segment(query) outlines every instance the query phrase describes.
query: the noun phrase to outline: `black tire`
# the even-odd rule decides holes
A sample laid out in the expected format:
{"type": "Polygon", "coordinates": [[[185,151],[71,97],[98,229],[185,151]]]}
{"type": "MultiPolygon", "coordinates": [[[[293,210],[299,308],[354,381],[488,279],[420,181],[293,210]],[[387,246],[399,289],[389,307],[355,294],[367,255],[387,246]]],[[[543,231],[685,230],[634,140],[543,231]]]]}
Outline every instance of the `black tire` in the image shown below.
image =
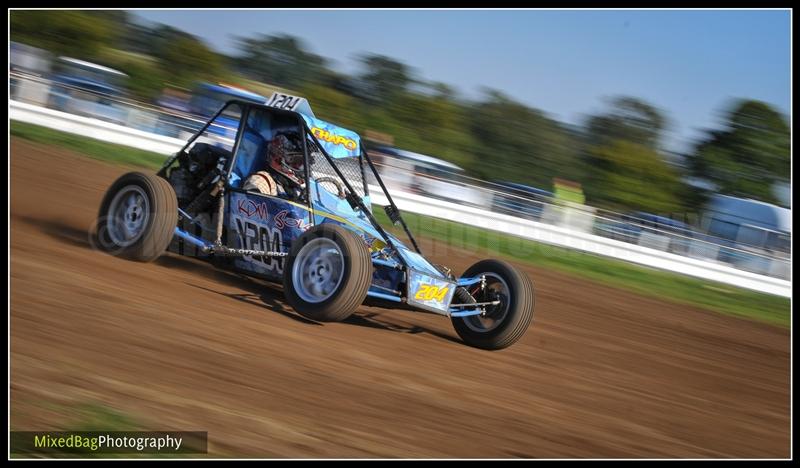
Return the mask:
{"type": "MultiPolygon", "coordinates": [[[[95,240],[101,249],[115,255],[143,262],[150,262],[162,255],[169,245],[173,237],[178,218],[178,208],[176,195],[171,185],[164,179],[159,176],[137,172],[131,172],[123,175],[114,182],[106,193],[101,204],[96,227],[95,240]],[[135,192],[147,202],[147,217],[142,223],[140,233],[122,243],[112,235],[110,224],[115,219],[109,212],[115,202],[115,197],[135,192]]],[[[115,203],[122,203],[121,199],[115,203]]]]}
{"type": "MultiPolygon", "coordinates": [[[[487,274],[487,289],[492,290],[492,284],[495,288],[506,287],[496,280],[500,278],[507,285],[508,293],[502,304],[487,307],[487,317],[481,318],[475,316],[461,317],[450,317],[455,330],[466,344],[482,349],[495,350],[506,348],[521,338],[532,321],[534,304],[534,287],[529,277],[507,262],[490,259],[481,261],[471,266],[463,273],[462,277],[474,277],[483,274],[487,274]],[[496,317],[502,317],[494,327],[484,325],[483,321],[494,322],[496,317]],[[486,329],[481,331],[483,325],[486,329]]],[[[477,286],[469,288],[475,297],[476,302],[483,302],[490,297],[482,297],[477,286]]]]}
{"type": "MultiPolygon", "coordinates": [[[[284,292],[288,303],[302,316],[319,322],[332,322],[345,320],[363,303],[372,281],[373,269],[369,250],[363,239],[353,232],[336,224],[321,224],[311,228],[295,241],[285,262],[283,277],[284,292]],[[330,296],[318,302],[306,300],[298,289],[305,292],[304,286],[295,284],[295,275],[301,281],[307,271],[302,262],[297,265],[298,273],[294,272],[298,257],[309,255],[309,250],[303,251],[309,243],[318,239],[326,239],[334,242],[342,255],[343,272],[341,278],[330,296]]],[[[314,249],[317,242],[306,249],[314,249]]]]}

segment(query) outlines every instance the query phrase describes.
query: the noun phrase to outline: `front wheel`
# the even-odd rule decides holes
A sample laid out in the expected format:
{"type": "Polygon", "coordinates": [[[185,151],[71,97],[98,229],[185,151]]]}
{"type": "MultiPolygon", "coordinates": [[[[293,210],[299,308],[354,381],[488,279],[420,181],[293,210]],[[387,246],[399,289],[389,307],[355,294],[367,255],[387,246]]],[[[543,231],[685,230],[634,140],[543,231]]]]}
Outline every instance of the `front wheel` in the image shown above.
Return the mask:
{"type": "Polygon", "coordinates": [[[283,285],[287,301],[300,314],[313,320],[327,322],[345,320],[363,303],[372,280],[372,264],[369,250],[363,239],[351,231],[335,224],[321,224],[311,228],[295,241],[288,256],[284,271],[283,285]]]}
{"type": "Polygon", "coordinates": [[[466,290],[476,302],[498,302],[497,304],[485,306],[485,314],[462,317],[451,317],[455,330],[466,344],[479,348],[490,350],[506,348],[521,338],[532,321],[534,304],[534,287],[529,277],[507,262],[489,259],[478,262],[467,269],[461,277],[485,277],[485,287],[481,287],[480,283],[471,286],[466,290]]]}
{"type": "Polygon", "coordinates": [[[100,248],[110,253],[139,261],[148,262],[156,259],[164,252],[172,240],[178,217],[178,208],[176,195],[171,185],[164,179],[155,175],[131,172],[118,178],[108,190],[101,204],[97,222],[95,239],[100,248]]]}

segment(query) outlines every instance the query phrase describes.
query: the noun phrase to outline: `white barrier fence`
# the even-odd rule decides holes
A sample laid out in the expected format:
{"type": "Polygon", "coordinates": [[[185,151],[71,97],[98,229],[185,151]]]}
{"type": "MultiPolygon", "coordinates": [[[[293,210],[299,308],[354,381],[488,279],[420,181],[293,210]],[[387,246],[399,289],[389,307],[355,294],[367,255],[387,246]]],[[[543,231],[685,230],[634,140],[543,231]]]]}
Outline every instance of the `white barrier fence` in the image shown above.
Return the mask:
{"type": "MultiPolygon", "coordinates": [[[[744,271],[711,261],[696,259],[556,226],[518,218],[477,208],[463,206],[446,201],[424,197],[416,194],[392,191],[392,198],[401,210],[430,216],[529,239],[548,244],[591,253],[753,290],[791,298],[791,281],[744,271]]],[[[153,134],[86,117],[78,116],[16,101],[9,101],[9,118],[110,142],[134,147],[166,155],[172,154],[180,149],[185,141],[153,134]]],[[[387,203],[379,188],[371,186],[372,202],[380,205],[387,203]]]]}
{"type": "Polygon", "coordinates": [[[17,101],[9,101],[9,119],[16,120],[39,125],[104,141],[122,145],[134,147],[153,152],[168,155],[181,149],[185,141],[146,132],[88,117],[80,116],[17,101]]]}

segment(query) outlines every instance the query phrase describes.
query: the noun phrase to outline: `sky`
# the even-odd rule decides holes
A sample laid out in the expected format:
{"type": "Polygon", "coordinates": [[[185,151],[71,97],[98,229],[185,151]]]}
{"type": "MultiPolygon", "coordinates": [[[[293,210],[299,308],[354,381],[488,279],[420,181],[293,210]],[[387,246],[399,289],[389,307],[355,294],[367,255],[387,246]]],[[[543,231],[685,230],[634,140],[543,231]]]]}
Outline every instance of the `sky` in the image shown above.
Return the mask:
{"type": "Polygon", "coordinates": [[[236,54],[236,37],[287,33],[301,38],[309,50],[328,59],[331,67],[344,73],[359,73],[358,56],[367,53],[383,54],[410,65],[419,79],[447,83],[468,99],[479,99],[483,88],[494,88],[565,123],[580,125],[588,115],[603,112],[612,96],[627,95],[641,98],[663,111],[670,125],[665,135],[666,148],[686,152],[707,128],[719,128],[722,115],[733,98],[752,98],[770,103],[789,118],[791,93],[791,13],[787,10],[489,10],[337,10],[161,11],[137,10],[133,13],[144,20],[168,24],[200,37],[213,49],[228,54],[236,54]]]}

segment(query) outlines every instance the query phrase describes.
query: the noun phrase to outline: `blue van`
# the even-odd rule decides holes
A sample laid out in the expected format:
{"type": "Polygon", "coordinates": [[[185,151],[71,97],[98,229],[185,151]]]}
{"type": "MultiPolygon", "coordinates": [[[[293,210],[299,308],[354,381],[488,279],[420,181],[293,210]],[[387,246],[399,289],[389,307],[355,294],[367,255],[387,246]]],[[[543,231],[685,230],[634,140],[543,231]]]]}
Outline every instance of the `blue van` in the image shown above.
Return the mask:
{"type": "MultiPolygon", "coordinates": [[[[159,118],[157,133],[162,135],[184,139],[195,133],[218,111],[230,100],[238,100],[258,104],[264,104],[267,99],[263,96],[236,87],[223,84],[199,83],[192,88],[191,97],[186,103],[181,102],[180,109],[163,110],[159,118]]],[[[239,119],[226,115],[220,115],[213,124],[209,126],[208,132],[222,140],[230,140],[235,136],[239,119]]]]}
{"type": "Polygon", "coordinates": [[[119,102],[126,96],[125,85],[129,76],[123,72],[93,63],[68,57],[59,57],[55,64],[55,68],[51,78],[52,83],[48,101],[48,107],[61,111],[98,119],[122,125],[126,124],[126,112],[119,102]]]}
{"type": "MultiPolygon", "coordinates": [[[[202,122],[206,121],[222,108],[224,104],[230,100],[236,99],[257,104],[265,104],[267,99],[263,96],[236,87],[220,84],[201,83],[195,89],[189,104],[190,113],[202,122]]],[[[221,115],[209,129],[210,132],[226,138],[233,138],[237,131],[238,120],[221,115]]],[[[197,130],[201,127],[203,123],[198,123],[197,130]]]]}
{"type": "Polygon", "coordinates": [[[492,211],[520,217],[536,221],[541,219],[544,209],[545,204],[554,197],[553,193],[542,189],[517,183],[503,181],[492,183],[491,187],[495,193],[494,194],[492,204],[492,211]]]}

